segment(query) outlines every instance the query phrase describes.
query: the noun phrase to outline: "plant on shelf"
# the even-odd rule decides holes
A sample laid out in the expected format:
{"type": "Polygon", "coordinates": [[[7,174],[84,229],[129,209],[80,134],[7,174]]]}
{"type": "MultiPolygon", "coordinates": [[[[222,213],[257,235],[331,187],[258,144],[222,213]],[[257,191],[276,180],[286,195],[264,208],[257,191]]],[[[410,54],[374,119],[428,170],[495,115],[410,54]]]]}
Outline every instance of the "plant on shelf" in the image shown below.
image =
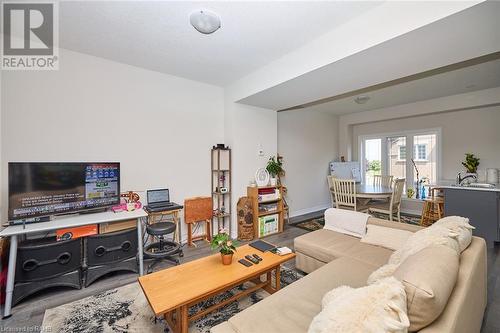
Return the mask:
{"type": "Polygon", "coordinates": [[[465,155],[466,157],[464,162],[462,162],[462,165],[466,168],[468,173],[473,173],[473,174],[477,173],[477,169],[479,164],[480,159],[476,157],[475,156],[474,154],[470,153],[466,153],[465,155]]]}
{"type": "Polygon", "coordinates": [[[221,254],[222,262],[225,266],[231,264],[233,255],[236,250],[236,241],[232,240],[228,232],[224,229],[220,229],[218,234],[214,236],[211,242],[211,250],[218,250],[221,254]]]}
{"type": "Polygon", "coordinates": [[[282,167],[283,161],[282,163],[282,158],[275,159],[277,158],[275,156],[271,156],[268,161],[266,168],[266,169],[269,173],[271,177],[271,186],[275,186],[277,182],[276,180],[277,176],[278,178],[283,175],[284,175],[284,171],[282,167]]]}

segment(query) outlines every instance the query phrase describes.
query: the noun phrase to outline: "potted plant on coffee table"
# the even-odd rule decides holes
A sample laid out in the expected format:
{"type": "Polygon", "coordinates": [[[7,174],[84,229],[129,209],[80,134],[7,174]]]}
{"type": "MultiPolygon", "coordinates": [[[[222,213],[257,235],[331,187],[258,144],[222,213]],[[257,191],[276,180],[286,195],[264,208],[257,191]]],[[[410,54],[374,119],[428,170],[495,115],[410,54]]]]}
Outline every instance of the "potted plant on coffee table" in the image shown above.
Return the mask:
{"type": "Polygon", "coordinates": [[[230,265],[232,262],[232,258],[235,251],[236,253],[236,242],[230,238],[230,235],[223,229],[221,229],[218,234],[214,236],[211,242],[211,246],[212,250],[216,250],[216,249],[220,252],[223,265],[230,265]]]}

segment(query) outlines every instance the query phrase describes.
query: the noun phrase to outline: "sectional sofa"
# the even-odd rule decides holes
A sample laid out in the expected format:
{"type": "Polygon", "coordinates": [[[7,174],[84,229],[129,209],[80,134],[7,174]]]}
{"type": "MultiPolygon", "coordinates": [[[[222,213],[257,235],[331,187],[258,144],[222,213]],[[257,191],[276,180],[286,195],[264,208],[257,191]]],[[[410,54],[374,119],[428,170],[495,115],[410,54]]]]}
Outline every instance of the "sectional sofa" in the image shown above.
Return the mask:
{"type": "MultiPolygon", "coordinates": [[[[385,248],[360,242],[360,239],[330,230],[322,229],[301,236],[295,239],[294,244],[296,255],[296,267],[309,274],[256,304],[235,315],[227,321],[212,328],[211,333],[264,333],[268,332],[281,333],[307,332],[312,319],[321,311],[321,302],[325,293],[342,285],[361,287],[366,285],[368,277],[372,272],[386,263],[393,251],[385,248]]],[[[486,244],[483,238],[472,237],[472,242],[460,255],[457,281],[442,313],[429,325],[418,331],[422,333],[472,333],[480,331],[482,321],[487,299],[486,244]]],[[[407,230],[413,232],[417,231],[421,227],[395,222],[391,222],[375,218],[369,218],[368,223],[391,228],[407,230]]]]}

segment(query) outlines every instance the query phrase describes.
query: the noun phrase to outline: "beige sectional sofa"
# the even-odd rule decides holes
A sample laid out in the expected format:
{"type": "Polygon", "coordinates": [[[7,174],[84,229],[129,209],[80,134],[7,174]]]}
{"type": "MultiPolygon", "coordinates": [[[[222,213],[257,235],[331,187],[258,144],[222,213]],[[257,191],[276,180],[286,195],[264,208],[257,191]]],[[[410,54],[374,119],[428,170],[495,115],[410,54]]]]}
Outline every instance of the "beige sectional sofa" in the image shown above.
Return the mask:
{"type": "MultiPolygon", "coordinates": [[[[296,238],[294,243],[297,268],[309,274],[256,304],[235,315],[226,322],[212,328],[211,333],[281,333],[306,332],[312,320],[321,310],[321,301],[325,293],[342,285],[357,287],[365,286],[369,275],[375,270],[386,263],[393,251],[384,248],[363,243],[357,238],[325,229],[321,229],[296,238]]],[[[473,237],[471,244],[460,256],[460,264],[457,282],[443,312],[433,323],[419,331],[423,333],[472,333],[480,331],[483,315],[486,305],[487,290],[486,283],[487,278],[486,267],[486,244],[483,238],[473,237]]],[[[420,227],[400,223],[370,218],[367,223],[416,232],[420,227]]]]}

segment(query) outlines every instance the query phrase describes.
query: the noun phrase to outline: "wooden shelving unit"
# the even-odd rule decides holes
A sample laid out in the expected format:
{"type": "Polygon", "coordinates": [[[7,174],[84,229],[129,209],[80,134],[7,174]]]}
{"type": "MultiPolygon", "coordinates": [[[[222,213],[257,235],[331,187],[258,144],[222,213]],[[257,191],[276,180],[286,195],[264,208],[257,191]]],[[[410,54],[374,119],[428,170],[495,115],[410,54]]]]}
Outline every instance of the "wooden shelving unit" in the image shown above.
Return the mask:
{"type": "Polygon", "coordinates": [[[211,189],[214,212],[214,215],[212,221],[212,234],[217,234],[220,228],[226,228],[231,235],[231,188],[232,179],[231,170],[231,149],[227,147],[221,148],[215,147],[211,149],[211,189]],[[225,188],[227,192],[221,192],[221,188],[225,188]]]}
{"type": "Polygon", "coordinates": [[[253,223],[254,227],[254,233],[255,237],[260,238],[268,236],[274,234],[279,233],[283,231],[284,219],[284,209],[282,187],[278,185],[279,186],[247,187],[247,196],[252,199],[253,215],[254,219],[253,223]],[[276,214],[278,218],[277,223],[275,230],[268,232],[262,230],[259,218],[271,217],[276,214]],[[259,195],[260,190],[264,190],[264,191],[272,189],[279,192],[279,197],[275,199],[263,201],[259,199],[259,195]],[[272,204],[276,204],[276,209],[268,211],[261,209],[272,204]]]}

